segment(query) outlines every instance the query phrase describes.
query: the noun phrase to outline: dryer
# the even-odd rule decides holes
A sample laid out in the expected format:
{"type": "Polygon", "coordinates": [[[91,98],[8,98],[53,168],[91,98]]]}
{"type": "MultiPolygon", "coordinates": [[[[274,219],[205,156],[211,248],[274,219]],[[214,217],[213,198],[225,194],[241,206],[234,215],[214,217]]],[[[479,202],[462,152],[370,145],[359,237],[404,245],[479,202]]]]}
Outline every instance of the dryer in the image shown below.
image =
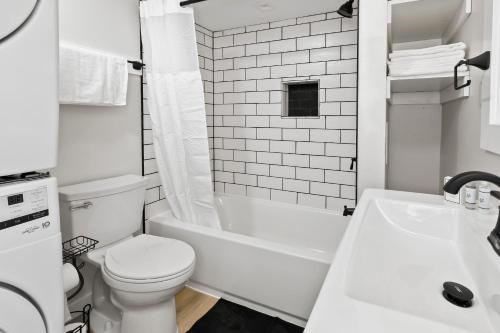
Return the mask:
{"type": "Polygon", "coordinates": [[[59,111],[58,98],[58,38],[57,15],[57,0],[0,0],[0,61],[2,65],[0,79],[0,176],[9,175],[55,167],[57,158],[58,115],[59,111]]]}
{"type": "Polygon", "coordinates": [[[64,322],[63,310],[64,298],[62,275],[62,259],[61,238],[59,222],[58,193],[55,178],[44,178],[40,179],[19,181],[0,186],[0,333],[62,333],[64,322]]]}

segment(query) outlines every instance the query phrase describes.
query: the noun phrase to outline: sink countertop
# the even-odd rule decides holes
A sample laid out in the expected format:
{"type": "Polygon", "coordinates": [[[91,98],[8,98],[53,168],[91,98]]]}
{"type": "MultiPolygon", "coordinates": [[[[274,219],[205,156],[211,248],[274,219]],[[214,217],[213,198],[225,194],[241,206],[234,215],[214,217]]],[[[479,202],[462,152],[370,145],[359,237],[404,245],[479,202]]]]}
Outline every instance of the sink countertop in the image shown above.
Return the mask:
{"type": "Polygon", "coordinates": [[[462,206],[445,201],[442,196],[381,190],[367,190],[363,195],[333,261],[305,330],[305,333],[402,333],[467,333],[481,333],[500,332],[500,259],[485,239],[495,225],[498,211],[494,209],[487,214],[468,210],[462,206]],[[446,301],[442,295],[442,284],[447,281],[458,282],[470,288],[475,295],[472,308],[460,308],[446,301]]]}

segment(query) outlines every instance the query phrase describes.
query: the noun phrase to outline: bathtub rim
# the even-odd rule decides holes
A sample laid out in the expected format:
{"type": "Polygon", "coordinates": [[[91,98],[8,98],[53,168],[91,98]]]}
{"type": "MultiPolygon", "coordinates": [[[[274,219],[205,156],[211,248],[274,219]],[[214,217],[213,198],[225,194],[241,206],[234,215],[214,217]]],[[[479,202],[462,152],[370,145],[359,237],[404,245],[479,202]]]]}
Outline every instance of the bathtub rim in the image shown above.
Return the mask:
{"type": "Polygon", "coordinates": [[[225,197],[232,198],[243,199],[247,201],[255,202],[263,205],[287,208],[293,207],[293,208],[311,212],[320,213],[331,215],[344,218],[343,213],[339,211],[302,205],[294,204],[280,201],[276,201],[265,199],[246,196],[242,195],[223,193],[214,193],[214,201],[219,197],[225,197]]]}
{"type": "MultiPolygon", "coordinates": [[[[169,210],[150,218],[147,224],[151,223],[169,226],[191,232],[225,240],[226,241],[234,242],[255,248],[258,248],[280,253],[280,254],[291,255],[303,259],[316,261],[327,264],[331,264],[335,255],[335,251],[331,253],[326,251],[298,246],[294,246],[278,242],[271,241],[229,231],[223,230],[218,230],[204,226],[185,223],[175,218],[169,210]]],[[[147,233],[149,233],[150,226],[147,225],[147,233]]]]}
{"type": "MultiPolygon", "coordinates": [[[[168,209],[149,218],[146,224],[147,233],[149,233],[149,223],[165,224],[169,224],[182,229],[199,233],[208,234],[211,236],[217,237],[221,234],[225,235],[224,240],[231,241],[235,241],[255,247],[265,248],[267,250],[275,250],[279,248],[279,252],[283,254],[290,254],[304,259],[317,260],[324,263],[331,264],[341,241],[336,246],[334,251],[330,252],[304,246],[295,246],[280,242],[263,239],[225,230],[217,230],[210,227],[199,225],[189,224],[179,220],[173,216],[172,210],[168,209]],[[304,255],[305,252],[310,255],[304,255]],[[254,240],[258,241],[257,245],[254,240]],[[226,237],[232,235],[230,238],[226,237]]],[[[259,205],[271,206],[286,209],[290,207],[313,213],[320,213],[339,218],[350,220],[343,216],[342,212],[328,209],[307,206],[246,196],[234,194],[222,193],[214,193],[214,202],[219,198],[226,198],[253,202],[259,205]]],[[[348,220],[345,226],[344,233],[348,226],[348,220]]]]}

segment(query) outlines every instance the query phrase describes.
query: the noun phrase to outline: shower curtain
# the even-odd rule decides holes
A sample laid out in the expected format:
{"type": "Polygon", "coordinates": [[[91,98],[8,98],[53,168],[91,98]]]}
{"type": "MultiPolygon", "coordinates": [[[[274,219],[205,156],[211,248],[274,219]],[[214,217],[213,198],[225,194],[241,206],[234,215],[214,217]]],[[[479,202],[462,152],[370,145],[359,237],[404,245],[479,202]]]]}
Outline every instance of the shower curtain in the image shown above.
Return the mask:
{"type": "Polygon", "coordinates": [[[141,0],[140,8],[142,37],[144,52],[145,72],[148,92],[147,103],[152,122],[154,150],[165,195],[175,217],[186,222],[220,229],[220,224],[215,206],[213,193],[203,88],[199,66],[193,13],[191,8],[181,8],[178,0],[141,0]]]}

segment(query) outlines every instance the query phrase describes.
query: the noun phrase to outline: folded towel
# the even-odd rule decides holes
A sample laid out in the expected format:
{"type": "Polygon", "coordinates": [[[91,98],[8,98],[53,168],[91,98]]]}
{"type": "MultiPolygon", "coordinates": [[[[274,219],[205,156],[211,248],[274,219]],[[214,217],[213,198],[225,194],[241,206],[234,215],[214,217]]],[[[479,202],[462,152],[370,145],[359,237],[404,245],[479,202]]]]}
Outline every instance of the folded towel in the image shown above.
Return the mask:
{"type": "MultiPolygon", "coordinates": [[[[389,61],[389,72],[391,76],[418,75],[445,73],[453,73],[455,65],[464,58],[464,51],[457,51],[445,56],[420,56],[401,58],[389,61]]],[[[465,67],[461,67],[460,70],[465,70],[465,67]]]]}
{"type": "MultiPolygon", "coordinates": [[[[441,74],[445,75],[446,74],[452,74],[453,70],[450,71],[448,67],[420,67],[406,68],[390,67],[390,76],[394,77],[415,76],[434,75],[441,74]]],[[[460,67],[457,72],[464,72],[468,69],[465,67],[460,67]]]]}
{"type": "Polygon", "coordinates": [[[128,80],[128,65],[126,59],[112,55],[72,45],[64,44],[60,44],[60,70],[59,77],[60,81],[59,96],[59,100],[60,104],[74,104],[108,106],[119,106],[126,105],[126,101],[128,80]]]}
{"type": "Polygon", "coordinates": [[[427,48],[417,49],[403,50],[395,51],[389,55],[390,60],[391,59],[402,57],[415,56],[422,55],[441,54],[439,53],[461,50],[466,50],[466,44],[461,42],[453,44],[436,46],[427,48]]]}
{"type": "Polygon", "coordinates": [[[412,56],[398,57],[391,59],[391,62],[395,63],[425,61],[429,60],[434,61],[440,61],[442,58],[455,59],[461,60],[465,58],[465,50],[455,50],[457,51],[452,51],[440,53],[431,54],[417,55],[412,56]]]}
{"type": "MultiPolygon", "coordinates": [[[[413,76],[420,75],[443,74],[451,74],[454,70],[455,63],[444,63],[429,65],[416,65],[410,66],[403,64],[393,63],[389,63],[389,70],[390,76],[413,76]]],[[[467,70],[467,66],[462,66],[457,69],[461,72],[467,70]]]]}
{"type": "Polygon", "coordinates": [[[451,66],[451,71],[457,63],[463,59],[462,57],[458,56],[452,56],[450,57],[444,57],[414,61],[389,61],[389,65],[398,65],[398,66],[411,68],[412,67],[434,67],[451,66]]]}

